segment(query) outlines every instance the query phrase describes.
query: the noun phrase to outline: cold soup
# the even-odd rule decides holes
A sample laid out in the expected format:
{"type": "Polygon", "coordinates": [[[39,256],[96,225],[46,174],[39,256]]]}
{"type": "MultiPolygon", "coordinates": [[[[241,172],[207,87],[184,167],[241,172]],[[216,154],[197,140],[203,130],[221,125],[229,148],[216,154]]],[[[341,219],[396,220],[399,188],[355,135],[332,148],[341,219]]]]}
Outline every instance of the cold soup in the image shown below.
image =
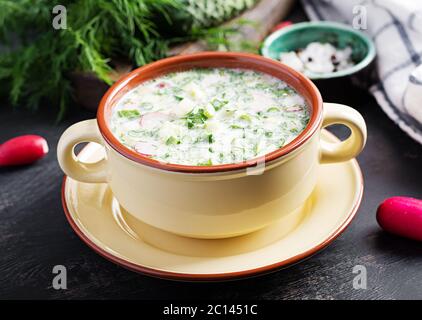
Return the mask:
{"type": "Polygon", "coordinates": [[[267,74],[244,69],[214,68],[205,68],[171,73],[142,83],[124,95],[112,110],[110,126],[113,133],[123,145],[141,154],[162,162],[185,165],[206,166],[243,162],[264,155],[284,146],[293,140],[302,132],[309,122],[309,110],[304,98],[284,82],[267,74]]]}

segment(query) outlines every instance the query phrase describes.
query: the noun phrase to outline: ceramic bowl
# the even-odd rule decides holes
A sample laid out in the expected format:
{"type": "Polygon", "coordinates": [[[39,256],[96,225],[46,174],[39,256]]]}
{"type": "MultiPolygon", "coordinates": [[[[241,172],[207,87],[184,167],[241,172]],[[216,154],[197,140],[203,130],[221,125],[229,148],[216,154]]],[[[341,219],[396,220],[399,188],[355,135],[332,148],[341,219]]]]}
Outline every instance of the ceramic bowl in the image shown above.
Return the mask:
{"type": "Polygon", "coordinates": [[[356,73],[367,67],[374,60],[376,53],[375,46],[372,40],[365,34],[346,25],[332,22],[302,22],[285,27],[273,33],[265,39],[261,48],[261,54],[266,57],[278,60],[281,52],[287,52],[306,47],[310,42],[316,42],[329,43],[338,48],[343,48],[349,45],[352,49],[352,59],[356,65],[347,69],[329,73],[309,73],[308,77],[314,80],[319,79],[327,79],[348,76],[356,73]]]}
{"type": "Polygon", "coordinates": [[[136,219],[160,229],[180,235],[197,238],[223,238],[237,236],[255,231],[273,223],[302,205],[310,195],[315,186],[320,163],[345,161],[354,158],[362,149],[366,140],[366,128],[364,120],[356,110],[343,105],[324,104],[316,87],[308,78],[279,62],[256,55],[237,53],[206,52],[197,54],[180,56],[164,59],[135,70],[113,85],[101,100],[96,119],[79,122],[66,130],[60,139],[57,151],[59,164],[66,175],[76,180],[89,183],[108,183],[119,204],[136,219]],[[210,166],[191,166],[163,163],[139,154],[120,143],[110,130],[109,121],[112,109],[121,96],[142,82],[170,72],[192,69],[199,67],[209,67],[243,68],[266,73],[285,81],[302,95],[310,108],[310,120],[304,131],[295,139],[285,146],[262,157],[240,163],[210,166]],[[105,150],[105,158],[95,163],[85,163],[77,159],[73,151],[76,144],[89,141],[101,144],[105,150]],[[344,142],[333,144],[320,139],[321,128],[334,123],[342,123],[351,129],[351,136],[344,142]]]}

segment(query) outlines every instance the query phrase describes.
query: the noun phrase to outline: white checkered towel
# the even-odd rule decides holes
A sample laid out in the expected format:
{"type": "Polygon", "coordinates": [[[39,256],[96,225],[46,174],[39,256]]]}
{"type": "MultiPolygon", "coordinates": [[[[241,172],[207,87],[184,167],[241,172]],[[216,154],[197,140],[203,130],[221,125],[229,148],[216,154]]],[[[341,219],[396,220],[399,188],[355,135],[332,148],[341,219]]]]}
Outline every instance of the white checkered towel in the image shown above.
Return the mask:
{"type": "Polygon", "coordinates": [[[363,31],[370,35],[374,41],[377,49],[378,82],[370,88],[370,92],[374,95],[379,104],[391,119],[397,123],[399,127],[420,143],[422,143],[422,0],[302,0],[306,12],[311,20],[325,20],[336,21],[352,25],[357,12],[367,11],[367,29],[363,31]]]}

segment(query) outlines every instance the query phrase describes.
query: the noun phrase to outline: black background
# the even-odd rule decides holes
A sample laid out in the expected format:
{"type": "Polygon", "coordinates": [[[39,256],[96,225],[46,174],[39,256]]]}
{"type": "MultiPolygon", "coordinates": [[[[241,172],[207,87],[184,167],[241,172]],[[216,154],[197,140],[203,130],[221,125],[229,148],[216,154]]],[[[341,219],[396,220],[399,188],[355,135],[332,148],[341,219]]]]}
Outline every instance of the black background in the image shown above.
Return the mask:
{"type": "MultiPolygon", "coordinates": [[[[372,97],[363,90],[355,88],[347,80],[318,84],[325,101],[344,103],[353,106],[363,114],[368,126],[368,144],[358,159],[365,177],[365,190],[362,204],[355,219],[347,230],[326,250],[301,263],[265,276],[232,282],[218,283],[186,283],[155,279],[128,271],[104,259],[88,248],[73,232],[66,220],[61,206],[60,193],[62,174],[56,160],[56,144],[61,134],[68,126],[77,121],[95,117],[93,113],[75,107],[67,119],[58,125],[54,124],[55,111],[42,108],[40,112],[32,113],[22,109],[13,110],[4,103],[0,108],[0,142],[21,134],[40,134],[48,140],[50,147],[48,156],[35,165],[17,168],[0,169],[0,298],[35,299],[51,298],[56,299],[182,299],[329,299],[422,299],[422,247],[420,243],[387,234],[380,230],[375,219],[376,208],[383,199],[396,195],[412,196],[422,198],[422,147],[413,141],[394,124],[381,110],[372,97]],[[66,266],[68,273],[68,289],[58,291],[52,288],[53,266],[60,264],[66,266]],[[354,275],[352,271],[355,265],[365,265],[368,272],[368,288],[364,290],[354,290],[352,284],[354,275]]],[[[297,6],[289,18],[295,21],[304,20],[304,14],[297,6]]],[[[348,133],[342,128],[333,128],[337,135],[344,137],[348,133]]]]}

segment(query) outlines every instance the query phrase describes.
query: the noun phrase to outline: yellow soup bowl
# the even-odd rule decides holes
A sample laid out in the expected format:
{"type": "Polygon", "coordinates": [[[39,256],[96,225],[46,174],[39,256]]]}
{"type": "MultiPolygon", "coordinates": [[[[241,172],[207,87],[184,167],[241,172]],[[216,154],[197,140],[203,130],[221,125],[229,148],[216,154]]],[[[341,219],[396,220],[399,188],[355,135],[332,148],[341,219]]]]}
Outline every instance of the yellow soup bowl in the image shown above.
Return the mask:
{"type": "Polygon", "coordinates": [[[284,218],[288,228],[297,224],[297,220],[292,215],[298,215],[315,187],[319,165],[350,160],[362,150],[366,141],[366,126],[363,118],[357,111],[345,105],[324,103],[318,90],[312,82],[303,75],[276,61],[255,55],[239,53],[206,52],[163,59],[135,70],[114,84],[101,100],[96,119],[88,120],[74,124],[65,131],[59,141],[57,152],[59,164],[66,175],[78,181],[90,183],[107,183],[116,199],[132,218],[162,230],[188,237],[210,239],[231,237],[252,232],[284,218]],[[287,145],[262,157],[240,163],[210,166],[191,166],[163,163],[137,153],[121,144],[110,130],[109,121],[112,109],[121,96],[144,81],[172,72],[190,69],[198,67],[208,67],[243,68],[267,73],[284,81],[302,95],[310,108],[310,120],[304,131],[287,145]],[[103,159],[95,163],[85,163],[78,160],[73,151],[75,146],[82,142],[94,142],[103,145],[106,153],[103,159]],[[344,142],[330,143],[321,139],[321,128],[332,124],[343,124],[350,128],[351,134],[344,142]]]}

